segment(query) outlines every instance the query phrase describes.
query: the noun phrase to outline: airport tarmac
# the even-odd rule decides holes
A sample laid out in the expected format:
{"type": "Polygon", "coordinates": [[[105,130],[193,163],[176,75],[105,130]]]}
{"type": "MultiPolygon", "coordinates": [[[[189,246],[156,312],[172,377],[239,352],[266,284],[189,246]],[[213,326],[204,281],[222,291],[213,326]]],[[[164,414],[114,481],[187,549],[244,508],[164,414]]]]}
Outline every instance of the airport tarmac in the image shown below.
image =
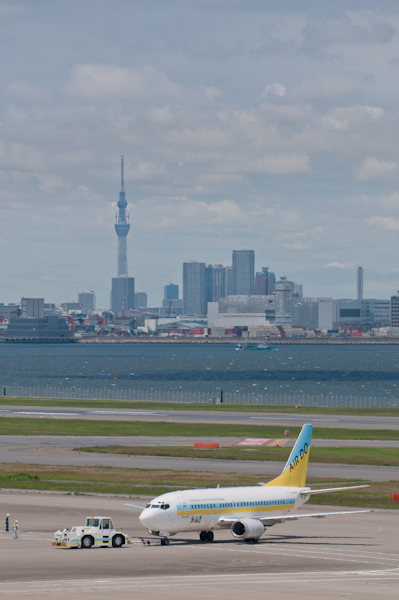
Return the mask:
{"type": "Polygon", "coordinates": [[[0,417],[44,418],[131,421],[151,421],[158,422],[167,421],[182,423],[206,423],[254,425],[272,425],[281,424],[285,428],[296,426],[301,426],[305,423],[313,423],[316,427],[370,429],[377,429],[399,430],[399,418],[375,416],[356,416],[307,414],[301,414],[299,408],[297,414],[285,413],[262,413],[225,411],[221,412],[172,410],[134,410],[112,409],[60,408],[12,406],[3,405],[0,409],[0,417]]]}
{"type": "MultiPolygon", "coordinates": [[[[100,466],[124,468],[157,469],[180,471],[204,471],[220,473],[253,474],[260,474],[264,477],[273,477],[280,474],[283,465],[281,461],[259,461],[182,458],[141,456],[98,453],[75,452],[73,448],[81,446],[94,446],[96,440],[103,445],[111,445],[121,443],[126,439],[131,445],[133,438],[101,437],[81,436],[77,437],[69,436],[0,436],[0,454],[2,463],[57,465],[70,466],[100,466]]],[[[399,481],[399,467],[385,466],[353,465],[314,463],[310,460],[308,470],[309,476],[314,477],[355,480],[376,481],[399,481]]],[[[157,438],[161,445],[169,438],[157,438]]]]}
{"type": "MultiPolygon", "coordinates": [[[[395,598],[399,589],[399,520],[396,511],[383,510],[373,513],[335,516],[324,519],[305,519],[276,525],[268,530],[257,545],[250,545],[234,540],[228,530],[215,533],[215,543],[200,543],[197,534],[182,534],[168,546],[135,544],[121,549],[103,548],[76,550],[52,547],[53,532],[57,529],[82,524],[86,516],[94,514],[113,517],[115,523],[132,537],[141,536],[146,533],[138,521],[139,512],[124,506],[124,500],[111,497],[90,497],[66,495],[17,493],[0,493],[0,559],[1,571],[0,598],[17,597],[40,598],[78,596],[102,600],[111,596],[123,600],[134,597],[146,600],[186,598],[201,600],[205,597],[238,600],[243,598],[288,600],[293,598],[330,600],[345,596],[364,599],[395,598]],[[17,517],[21,528],[18,540],[12,539],[12,533],[5,534],[3,518],[8,511],[12,521],[17,517]]],[[[326,512],[335,508],[313,506],[304,510],[326,512]]]]}

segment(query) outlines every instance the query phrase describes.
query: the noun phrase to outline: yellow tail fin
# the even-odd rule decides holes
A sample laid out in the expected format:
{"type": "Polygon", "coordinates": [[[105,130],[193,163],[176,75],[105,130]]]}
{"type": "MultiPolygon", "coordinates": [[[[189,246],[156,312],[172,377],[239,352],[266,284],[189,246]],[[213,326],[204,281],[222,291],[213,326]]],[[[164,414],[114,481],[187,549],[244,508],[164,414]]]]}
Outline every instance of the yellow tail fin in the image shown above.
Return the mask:
{"type": "Polygon", "coordinates": [[[304,487],[306,484],[306,479],[309,456],[311,441],[313,425],[309,424],[305,424],[302,429],[296,443],[282,472],[281,475],[264,485],[267,486],[275,486],[304,487]]]}

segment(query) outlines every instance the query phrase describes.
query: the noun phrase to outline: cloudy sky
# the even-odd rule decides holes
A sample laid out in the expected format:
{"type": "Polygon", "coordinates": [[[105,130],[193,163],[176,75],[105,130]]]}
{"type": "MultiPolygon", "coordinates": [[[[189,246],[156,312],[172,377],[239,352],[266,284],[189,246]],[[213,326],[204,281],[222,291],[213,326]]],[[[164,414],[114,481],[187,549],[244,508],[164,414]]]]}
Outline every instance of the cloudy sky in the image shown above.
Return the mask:
{"type": "Polygon", "coordinates": [[[387,298],[399,289],[398,233],[399,229],[399,4],[393,1],[245,0],[0,0],[0,301],[15,302],[23,296],[44,296],[47,302],[76,300],[79,290],[94,289],[99,307],[108,307],[111,277],[116,275],[115,205],[120,186],[120,155],[125,155],[125,179],[131,226],[128,242],[129,275],[136,277],[136,288],[148,292],[151,306],[159,305],[165,283],[181,283],[183,260],[230,264],[232,249],[255,249],[256,269],[265,266],[304,285],[305,296],[356,297],[356,266],[364,266],[365,297],[387,298]]]}

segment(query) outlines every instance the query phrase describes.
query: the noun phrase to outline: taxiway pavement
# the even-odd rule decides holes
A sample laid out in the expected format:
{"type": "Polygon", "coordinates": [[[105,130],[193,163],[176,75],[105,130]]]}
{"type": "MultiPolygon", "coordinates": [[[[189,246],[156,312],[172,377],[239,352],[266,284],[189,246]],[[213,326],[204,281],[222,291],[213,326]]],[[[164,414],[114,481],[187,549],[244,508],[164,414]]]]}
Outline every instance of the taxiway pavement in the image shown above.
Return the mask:
{"type": "MultiPolygon", "coordinates": [[[[124,468],[161,469],[179,471],[204,471],[222,473],[255,474],[265,477],[273,477],[279,474],[282,468],[282,461],[269,461],[202,459],[163,457],[154,457],[97,453],[76,452],[72,449],[76,447],[96,445],[96,439],[99,445],[130,444],[135,444],[134,438],[120,438],[58,436],[0,436],[0,461],[4,463],[33,464],[75,466],[102,466],[124,468]]],[[[310,460],[307,473],[312,477],[331,477],[338,480],[344,479],[374,481],[399,481],[399,467],[332,464],[315,463],[310,460]]],[[[161,446],[169,438],[157,438],[161,446]]]]}
{"type": "Polygon", "coordinates": [[[299,408],[297,414],[271,413],[234,412],[234,410],[227,412],[219,412],[172,410],[139,410],[107,409],[65,408],[10,406],[2,405],[0,409],[0,417],[45,418],[132,421],[142,421],[192,423],[259,425],[272,425],[281,424],[285,428],[296,426],[300,426],[304,423],[312,423],[316,426],[334,428],[374,429],[399,430],[399,419],[391,417],[371,416],[349,416],[337,415],[301,414],[299,408]]]}

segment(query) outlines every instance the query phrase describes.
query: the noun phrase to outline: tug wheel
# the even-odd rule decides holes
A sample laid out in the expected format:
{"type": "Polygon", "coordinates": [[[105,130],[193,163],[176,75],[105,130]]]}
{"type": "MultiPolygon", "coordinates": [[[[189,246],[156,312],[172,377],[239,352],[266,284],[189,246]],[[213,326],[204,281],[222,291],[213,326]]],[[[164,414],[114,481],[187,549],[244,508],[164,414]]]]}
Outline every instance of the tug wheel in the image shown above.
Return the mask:
{"type": "Polygon", "coordinates": [[[92,536],[84,536],[82,539],[81,544],[82,548],[89,549],[93,546],[94,542],[92,536]]]}

